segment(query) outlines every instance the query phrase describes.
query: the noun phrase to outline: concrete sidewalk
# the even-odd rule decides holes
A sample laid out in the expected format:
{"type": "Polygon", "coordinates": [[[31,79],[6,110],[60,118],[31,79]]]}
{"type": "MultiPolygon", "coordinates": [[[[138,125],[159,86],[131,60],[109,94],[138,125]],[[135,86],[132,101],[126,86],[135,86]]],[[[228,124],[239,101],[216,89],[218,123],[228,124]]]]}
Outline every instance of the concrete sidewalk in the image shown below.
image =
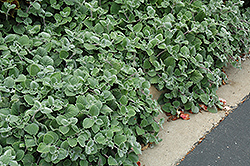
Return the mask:
{"type": "Polygon", "coordinates": [[[184,160],[178,166],[249,166],[250,164],[250,100],[248,96],[248,99],[224,119],[218,126],[214,128],[196,148],[186,156],[184,160]]]}
{"type": "MultiPolygon", "coordinates": [[[[159,137],[162,138],[162,142],[154,146],[154,148],[149,148],[141,153],[143,154],[138,156],[142,166],[174,166],[192,149],[194,144],[215,126],[217,125],[221,118],[225,117],[225,111],[220,111],[214,114],[215,113],[204,112],[197,114],[190,114],[190,120],[179,120],[163,123],[164,130],[163,128],[159,133],[159,137]]],[[[228,76],[227,84],[220,87],[217,92],[217,95],[227,101],[226,105],[234,108],[237,107],[244,97],[248,95],[250,91],[250,59],[245,60],[247,61],[242,62],[242,69],[236,69],[229,65],[224,68],[228,76]]],[[[153,95],[157,100],[159,93],[155,92],[153,95]]],[[[159,118],[163,117],[167,118],[164,113],[159,118]]],[[[200,165],[203,166],[203,164],[200,165]]]]}

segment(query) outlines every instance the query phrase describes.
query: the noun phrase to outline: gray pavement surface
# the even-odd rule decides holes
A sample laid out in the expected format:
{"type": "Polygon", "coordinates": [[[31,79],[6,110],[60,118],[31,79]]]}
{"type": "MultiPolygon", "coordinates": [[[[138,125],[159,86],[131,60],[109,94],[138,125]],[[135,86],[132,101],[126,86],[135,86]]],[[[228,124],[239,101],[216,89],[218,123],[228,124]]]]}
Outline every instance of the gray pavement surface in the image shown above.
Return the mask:
{"type": "Polygon", "coordinates": [[[248,99],[225,118],[218,126],[214,128],[196,148],[186,156],[184,160],[178,166],[250,166],[250,100],[248,96],[248,99]]]}

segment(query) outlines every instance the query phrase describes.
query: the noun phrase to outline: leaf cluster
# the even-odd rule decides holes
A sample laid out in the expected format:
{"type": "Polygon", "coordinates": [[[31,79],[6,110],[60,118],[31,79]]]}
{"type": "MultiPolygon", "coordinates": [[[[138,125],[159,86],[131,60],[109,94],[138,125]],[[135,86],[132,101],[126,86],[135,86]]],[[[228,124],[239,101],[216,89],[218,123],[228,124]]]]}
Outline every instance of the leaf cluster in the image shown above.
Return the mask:
{"type": "Polygon", "coordinates": [[[223,1],[157,0],[140,1],[130,0],[103,1],[67,0],[36,0],[34,1],[18,1],[18,10],[13,13],[9,13],[17,6],[7,1],[1,3],[0,18],[0,165],[87,165],[135,165],[141,152],[141,144],[161,141],[157,136],[163,119],[158,122],[155,119],[160,110],[158,103],[152,99],[149,89],[152,83],[159,89],[166,90],[159,103],[164,104],[162,109],[175,115],[177,109],[190,110],[196,114],[199,110],[198,103],[204,103],[212,110],[218,102],[218,98],[215,93],[222,79],[226,79],[226,75],[220,69],[229,62],[236,67],[240,65],[241,57],[249,52],[249,9],[240,9],[241,2],[234,0],[223,3],[223,1]]]}

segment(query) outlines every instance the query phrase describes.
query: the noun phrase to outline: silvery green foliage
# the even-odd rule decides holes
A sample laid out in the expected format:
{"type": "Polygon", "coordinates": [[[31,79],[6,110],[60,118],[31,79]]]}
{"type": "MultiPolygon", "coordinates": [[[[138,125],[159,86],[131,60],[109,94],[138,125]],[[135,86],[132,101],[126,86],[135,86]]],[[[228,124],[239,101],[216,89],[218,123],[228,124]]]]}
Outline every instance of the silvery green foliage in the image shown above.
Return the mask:
{"type": "Polygon", "coordinates": [[[0,18],[0,119],[0,165],[109,165],[135,165],[138,160],[137,154],[141,153],[141,143],[157,142],[161,141],[157,136],[162,119],[158,122],[154,119],[159,113],[159,105],[150,98],[149,87],[153,84],[160,89],[164,89],[168,92],[162,96],[163,110],[175,114],[177,108],[199,112],[198,103],[205,103],[213,112],[218,99],[215,93],[222,80],[226,78],[225,74],[220,69],[229,62],[236,67],[240,65],[240,56],[249,52],[249,9],[238,9],[242,2],[234,0],[225,3],[221,1],[159,0],[141,1],[129,0],[104,1],[64,0],[37,0],[33,1],[19,1],[20,9],[15,9],[15,4],[1,3],[0,18]]]}
{"type": "MultiPolygon", "coordinates": [[[[68,60],[64,68],[56,68],[54,60],[48,56],[44,56],[36,60],[23,59],[28,62],[24,66],[23,71],[15,65],[11,68],[4,72],[2,76],[7,76],[1,83],[1,107],[0,111],[1,123],[1,144],[4,154],[10,149],[13,155],[10,160],[2,162],[8,163],[14,159],[13,161],[22,161],[23,165],[28,165],[35,162],[40,164],[49,163],[66,163],[71,162],[75,163],[88,164],[100,163],[104,166],[107,162],[105,156],[114,157],[111,161],[120,165],[125,163],[132,164],[138,161],[136,154],[141,153],[141,146],[136,139],[143,139],[143,142],[159,142],[156,137],[159,130],[159,124],[153,118],[158,115],[158,106],[156,101],[152,101],[149,91],[150,83],[144,78],[140,76],[141,70],[137,70],[128,65],[115,59],[111,56],[99,55],[97,59],[92,56],[80,56],[74,60],[68,60]],[[37,157],[40,156],[39,161],[37,157]]],[[[19,57],[8,56],[16,61],[20,61],[19,57]]]]}

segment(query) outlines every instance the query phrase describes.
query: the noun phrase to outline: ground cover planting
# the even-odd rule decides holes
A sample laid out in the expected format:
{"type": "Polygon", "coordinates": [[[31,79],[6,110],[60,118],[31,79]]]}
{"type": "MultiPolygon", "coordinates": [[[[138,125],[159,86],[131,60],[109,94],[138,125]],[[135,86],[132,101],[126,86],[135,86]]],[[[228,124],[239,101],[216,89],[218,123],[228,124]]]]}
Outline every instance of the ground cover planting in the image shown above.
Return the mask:
{"type": "Polygon", "coordinates": [[[177,117],[186,110],[196,114],[201,109],[200,105],[204,105],[208,111],[215,112],[221,107],[221,103],[216,94],[218,88],[226,78],[226,74],[221,69],[230,62],[235,67],[240,67],[241,59],[249,55],[249,8],[242,8],[244,1],[188,0],[139,0],[93,1],[77,0],[37,0],[33,1],[17,0],[0,0],[0,123],[0,165],[59,165],[137,165],[138,159],[137,154],[141,153],[142,144],[146,145],[150,142],[159,143],[158,132],[165,119],[156,120],[160,110],[177,117]],[[152,100],[149,89],[152,85],[165,92],[158,101],[152,100]]]}

